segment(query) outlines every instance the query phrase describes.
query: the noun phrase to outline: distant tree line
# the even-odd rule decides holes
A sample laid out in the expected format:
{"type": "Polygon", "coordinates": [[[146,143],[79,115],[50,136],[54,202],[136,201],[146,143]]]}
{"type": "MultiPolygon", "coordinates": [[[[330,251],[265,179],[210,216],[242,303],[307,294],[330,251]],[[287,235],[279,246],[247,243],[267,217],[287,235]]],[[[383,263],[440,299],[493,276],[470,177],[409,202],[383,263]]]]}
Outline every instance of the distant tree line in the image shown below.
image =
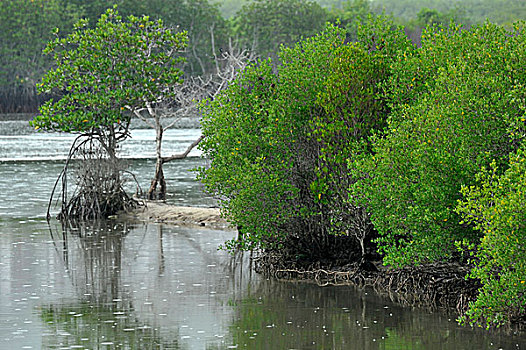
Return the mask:
{"type": "Polygon", "coordinates": [[[3,1],[0,10],[0,64],[2,68],[0,72],[0,113],[13,112],[35,112],[46,96],[36,94],[36,84],[44,74],[51,68],[52,58],[42,54],[42,50],[53,37],[53,28],[59,28],[60,35],[64,37],[72,32],[74,23],[81,18],[89,19],[89,26],[94,26],[102,13],[115,4],[119,5],[119,11],[123,16],[134,15],[148,15],[153,20],[162,19],[166,25],[188,33],[189,45],[183,56],[187,56],[184,70],[187,75],[200,75],[210,71],[216,67],[214,60],[214,46],[218,49],[227,46],[230,30],[227,22],[221,15],[216,5],[212,5],[206,0],[185,0],[165,1],[157,0],[139,1],[135,0],[109,1],[94,0],[90,1],[78,0],[15,0],[13,1],[3,1]]]}
{"type": "Polygon", "coordinates": [[[106,9],[117,4],[121,15],[148,15],[152,19],[162,19],[167,26],[177,27],[182,31],[187,31],[189,40],[185,54],[186,63],[183,69],[186,76],[194,76],[208,73],[216,67],[216,56],[234,42],[239,46],[253,50],[258,56],[276,58],[280,45],[290,46],[302,38],[312,36],[323,28],[326,21],[335,22],[339,20],[340,25],[348,30],[348,39],[354,40],[356,36],[357,20],[384,11],[396,18],[395,22],[404,25],[406,33],[415,42],[419,42],[422,28],[429,24],[448,23],[451,19],[469,25],[489,18],[494,22],[507,25],[516,20],[526,18],[526,3],[512,0],[422,1],[418,0],[347,0],[321,0],[317,1],[299,0],[210,1],[206,0],[175,0],[171,1],[155,0],[2,0],[0,11],[0,100],[0,113],[35,112],[38,106],[46,99],[46,95],[37,95],[35,85],[52,64],[52,59],[42,54],[44,47],[52,38],[52,32],[57,26],[63,38],[73,31],[73,23],[82,18],[87,18],[92,26],[106,9]]]}

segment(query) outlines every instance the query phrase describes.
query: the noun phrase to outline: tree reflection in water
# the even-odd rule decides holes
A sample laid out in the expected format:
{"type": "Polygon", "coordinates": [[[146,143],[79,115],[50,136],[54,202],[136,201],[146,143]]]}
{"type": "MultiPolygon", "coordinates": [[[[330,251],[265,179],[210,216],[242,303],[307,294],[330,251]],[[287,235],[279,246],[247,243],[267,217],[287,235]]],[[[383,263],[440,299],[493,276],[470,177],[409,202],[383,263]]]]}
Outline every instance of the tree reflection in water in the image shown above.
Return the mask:
{"type": "MultiPolygon", "coordinates": [[[[44,337],[44,348],[80,347],[93,349],[110,348],[139,349],[181,349],[178,334],[173,334],[169,337],[162,336],[160,329],[141,321],[134,313],[134,305],[130,292],[123,285],[121,279],[123,244],[128,232],[135,226],[125,222],[111,221],[99,221],[75,225],[70,223],[54,227],[50,225],[50,231],[57,253],[62,259],[66,271],[78,295],[79,301],[65,304],[52,304],[40,310],[41,318],[48,327],[48,332],[44,337]]],[[[162,227],[159,225],[159,274],[164,273],[164,258],[162,240],[162,227]]]]}
{"type": "Polygon", "coordinates": [[[81,300],[95,304],[101,304],[110,303],[118,299],[122,299],[121,277],[122,265],[122,254],[123,242],[131,227],[126,222],[110,221],[97,221],[78,223],[67,222],[59,226],[49,227],[58,255],[62,257],[65,268],[81,300]]]}
{"type": "Polygon", "coordinates": [[[65,275],[75,291],[75,301],[61,300],[41,309],[41,317],[49,328],[45,336],[48,348],[58,348],[72,345],[96,349],[107,343],[113,348],[146,349],[224,348],[230,344],[229,326],[235,311],[228,301],[232,299],[242,301],[251,284],[257,281],[248,262],[249,254],[237,253],[231,256],[226,252],[217,250],[219,245],[234,235],[235,231],[229,231],[113,221],[84,225],[52,226],[50,230],[56,252],[64,266],[65,275]]]}

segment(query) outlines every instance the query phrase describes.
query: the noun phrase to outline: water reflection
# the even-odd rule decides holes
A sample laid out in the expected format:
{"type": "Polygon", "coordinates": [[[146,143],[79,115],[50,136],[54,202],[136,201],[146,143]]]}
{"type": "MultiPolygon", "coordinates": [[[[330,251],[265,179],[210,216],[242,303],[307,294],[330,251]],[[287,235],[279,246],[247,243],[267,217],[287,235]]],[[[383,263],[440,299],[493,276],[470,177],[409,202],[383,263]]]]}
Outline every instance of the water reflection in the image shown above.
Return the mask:
{"type": "Polygon", "coordinates": [[[244,299],[236,304],[236,317],[231,328],[234,343],[240,348],[253,349],[520,349],[525,345],[523,337],[510,337],[457,326],[454,314],[449,315],[443,311],[432,313],[419,309],[409,309],[391,303],[368,289],[363,290],[350,286],[332,286],[320,287],[313,284],[271,281],[262,281],[244,299]]]}
{"type": "Polygon", "coordinates": [[[525,343],[524,336],[510,336],[499,333],[488,333],[457,326],[455,316],[441,312],[431,313],[422,309],[402,308],[373,292],[346,286],[319,286],[312,284],[264,280],[252,272],[248,254],[230,255],[216,249],[221,242],[234,236],[235,232],[114,221],[79,227],[63,227],[57,222],[50,228],[41,220],[8,220],[0,222],[0,338],[5,349],[72,349],[76,348],[101,349],[225,349],[231,347],[254,349],[522,349],[525,343]]]}
{"type": "Polygon", "coordinates": [[[233,315],[230,299],[258,278],[241,267],[249,262],[243,255],[231,256],[216,249],[224,239],[231,238],[234,232],[190,229],[111,221],[87,226],[62,226],[58,224],[50,228],[53,246],[75,291],[77,303],[51,303],[41,309],[42,322],[49,324],[46,335],[46,348],[81,346],[94,349],[101,345],[111,345],[117,348],[141,349],[146,348],[160,349],[199,348],[208,347],[225,348],[228,341],[228,325],[233,315]]]}
{"type": "Polygon", "coordinates": [[[99,304],[111,303],[115,300],[120,299],[121,281],[120,277],[122,266],[123,240],[131,228],[126,222],[98,221],[91,223],[72,224],[70,221],[61,225],[50,226],[50,233],[57,252],[64,263],[65,268],[78,294],[84,302],[99,304]]]}
{"type": "Polygon", "coordinates": [[[163,336],[158,328],[154,328],[129,315],[132,306],[115,304],[109,305],[93,305],[88,303],[77,305],[52,305],[40,310],[42,321],[48,326],[43,335],[43,349],[73,349],[77,348],[86,349],[180,349],[179,336],[176,331],[169,337],[163,336]]]}

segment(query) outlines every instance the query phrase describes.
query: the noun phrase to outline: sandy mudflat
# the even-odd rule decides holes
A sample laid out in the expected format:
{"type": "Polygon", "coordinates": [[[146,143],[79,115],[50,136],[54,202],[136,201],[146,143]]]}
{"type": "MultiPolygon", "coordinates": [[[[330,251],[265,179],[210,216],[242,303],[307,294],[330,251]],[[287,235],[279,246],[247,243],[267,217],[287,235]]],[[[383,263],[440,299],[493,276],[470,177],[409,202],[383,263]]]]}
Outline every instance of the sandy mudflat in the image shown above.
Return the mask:
{"type": "Polygon", "coordinates": [[[144,206],[141,206],[126,215],[142,221],[147,221],[160,222],[172,224],[191,226],[202,226],[217,229],[228,229],[229,227],[228,223],[220,216],[220,212],[218,208],[187,207],[170,205],[162,202],[158,202],[146,201],[144,206]]]}

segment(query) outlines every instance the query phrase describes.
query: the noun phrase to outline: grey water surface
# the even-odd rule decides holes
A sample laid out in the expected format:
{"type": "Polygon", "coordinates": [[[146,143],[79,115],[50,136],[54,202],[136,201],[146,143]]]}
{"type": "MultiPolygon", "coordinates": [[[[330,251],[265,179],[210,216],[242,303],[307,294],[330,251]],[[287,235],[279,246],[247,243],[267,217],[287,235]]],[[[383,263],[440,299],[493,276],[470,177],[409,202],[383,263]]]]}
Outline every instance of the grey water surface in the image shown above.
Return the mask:
{"type": "MultiPolygon", "coordinates": [[[[73,139],[70,135],[33,133],[20,124],[19,129],[0,121],[0,349],[312,349],[526,349],[525,335],[502,332],[488,332],[457,325],[453,312],[403,307],[371,290],[345,286],[319,286],[309,283],[268,280],[252,272],[249,253],[232,255],[216,248],[236,233],[232,231],[114,220],[71,227],[54,220],[49,223],[45,220],[50,191],[73,139]]],[[[217,203],[206,195],[191,170],[207,164],[195,150],[191,158],[167,164],[165,170],[170,194],[168,203],[209,207],[217,203]]],[[[123,147],[122,154],[143,188],[147,186],[153,170],[154,131],[138,129],[132,131],[132,139],[123,147]]],[[[167,132],[164,148],[168,154],[178,152],[199,135],[199,130],[174,129],[167,132]]]]}

